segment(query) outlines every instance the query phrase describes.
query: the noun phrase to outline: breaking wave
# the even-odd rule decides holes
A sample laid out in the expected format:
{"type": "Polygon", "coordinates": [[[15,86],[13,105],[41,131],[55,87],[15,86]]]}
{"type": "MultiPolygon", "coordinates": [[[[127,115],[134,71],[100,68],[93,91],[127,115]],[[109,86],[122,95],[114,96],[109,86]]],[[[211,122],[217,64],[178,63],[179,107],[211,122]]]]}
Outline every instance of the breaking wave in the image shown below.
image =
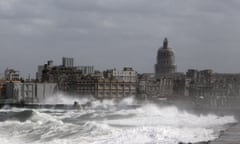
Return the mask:
{"type": "MultiPolygon", "coordinates": [[[[237,122],[236,121],[233,116],[219,116],[211,114],[207,115],[196,115],[180,110],[176,107],[172,106],[168,106],[162,107],[156,104],[148,103],[147,104],[139,103],[133,98],[127,98],[120,101],[112,100],[102,100],[104,101],[84,99],[83,103],[91,103],[88,109],[80,110],[67,110],[45,109],[18,109],[20,108],[4,109],[0,109],[0,136],[1,144],[73,144],[92,144],[150,144],[176,144],[179,142],[196,142],[212,140],[218,137],[220,131],[226,129],[229,124],[237,122]]],[[[81,103],[81,99],[77,100],[81,103]]]]}

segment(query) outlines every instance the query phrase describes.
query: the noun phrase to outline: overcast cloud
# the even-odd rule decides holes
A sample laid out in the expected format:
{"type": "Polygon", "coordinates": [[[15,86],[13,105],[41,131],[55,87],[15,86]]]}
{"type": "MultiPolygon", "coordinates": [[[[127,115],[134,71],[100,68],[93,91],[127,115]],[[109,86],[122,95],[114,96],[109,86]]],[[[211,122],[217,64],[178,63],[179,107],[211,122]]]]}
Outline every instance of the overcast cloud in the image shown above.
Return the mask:
{"type": "Polygon", "coordinates": [[[75,65],[93,65],[98,69],[102,70],[115,67],[119,69],[125,66],[131,66],[139,72],[154,72],[154,65],[156,61],[157,50],[162,44],[164,37],[168,37],[170,47],[174,48],[176,52],[176,62],[178,66],[178,71],[185,72],[188,68],[204,69],[211,68],[215,71],[222,72],[231,72],[240,73],[240,67],[239,63],[240,59],[240,0],[0,0],[0,74],[8,67],[16,69],[21,71],[24,76],[28,73],[34,74],[37,69],[37,65],[43,64],[50,59],[54,60],[55,64],[60,64],[62,56],[75,57],[75,65]]]}

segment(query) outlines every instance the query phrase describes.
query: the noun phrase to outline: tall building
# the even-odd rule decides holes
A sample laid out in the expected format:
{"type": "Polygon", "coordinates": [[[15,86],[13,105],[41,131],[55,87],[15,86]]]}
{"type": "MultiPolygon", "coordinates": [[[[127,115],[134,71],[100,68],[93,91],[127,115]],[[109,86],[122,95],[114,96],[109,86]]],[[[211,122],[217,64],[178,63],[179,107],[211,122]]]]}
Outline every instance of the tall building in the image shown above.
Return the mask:
{"type": "Polygon", "coordinates": [[[163,42],[163,46],[158,50],[157,59],[157,64],[155,64],[155,74],[156,78],[157,78],[162,75],[171,74],[176,72],[175,55],[175,53],[173,49],[169,47],[168,46],[168,41],[166,37],[163,42]]]}
{"type": "Polygon", "coordinates": [[[74,65],[74,59],[72,58],[63,57],[62,60],[63,67],[73,67],[74,65]]]}
{"type": "Polygon", "coordinates": [[[53,60],[49,60],[48,59],[47,64],[43,65],[39,65],[38,67],[38,71],[36,73],[36,80],[41,81],[42,80],[43,70],[48,67],[49,68],[53,67],[54,65],[53,64],[53,60]]]}

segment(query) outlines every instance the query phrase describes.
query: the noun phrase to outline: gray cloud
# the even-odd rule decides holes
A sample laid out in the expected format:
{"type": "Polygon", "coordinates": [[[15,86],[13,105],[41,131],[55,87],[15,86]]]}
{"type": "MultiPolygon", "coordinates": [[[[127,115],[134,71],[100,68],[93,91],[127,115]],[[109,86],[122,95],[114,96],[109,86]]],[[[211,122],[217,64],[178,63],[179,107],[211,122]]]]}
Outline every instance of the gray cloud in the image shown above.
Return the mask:
{"type": "Polygon", "coordinates": [[[131,66],[140,72],[153,72],[153,66],[156,61],[156,51],[162,44],[163,37],[168,37],[170,42],[170,46],[175,48],[178,71],[185,71],[189,68],[195,68],[199,69],[212,68],[216,71],[223,72],[240,72],[240,68],[235,64],[239,59],[240,23],[240,19],[238,15],[240,11],[240,2],[237,0],[186,0],[182,1],[178,0],[90,0],[43,0],[39,1],[33,0],[0,0],[0,72],[3,72],[6,67],[13,67],[25,73],[35,73],[37,65],[45,63],[47,59],[52,59],[59,65],[62,56],[67,56],[74,57],[76,65],[95,65],[97,69],[103,69],[116,67],[131,66]]]}

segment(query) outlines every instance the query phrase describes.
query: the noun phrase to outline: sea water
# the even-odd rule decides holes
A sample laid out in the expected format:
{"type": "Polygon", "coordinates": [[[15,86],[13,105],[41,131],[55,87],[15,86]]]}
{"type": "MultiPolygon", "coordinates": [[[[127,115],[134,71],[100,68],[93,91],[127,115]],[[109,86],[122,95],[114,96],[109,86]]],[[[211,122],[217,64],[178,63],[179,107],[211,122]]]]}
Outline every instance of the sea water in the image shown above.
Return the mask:
{"type": "MultiPolygon", "coordinates": [[[[33,109],[11,108],[4,108],[0,110],[0,143],[3,144],[177,144],[180,142],[198,142],[212,140],[216,139],[219,135],[221,130],[225,130],[231,123],[235,123],[236,121],[233,116],[218,116],[213,114],[203,115],[197,115],[180,110],[174,106],[163,106],[149,102],[143,102],[139,103],[133,98],[127,98],[120,101],[108,100],[101,101],[93,99],[84,98],[82,99],[77,99],[79,103],[83,104],[88,103],[88,107],[73,110],[57,109],[33,109]]],[[[76,98],[71,98],[60,95],[57,99],[61,101],[58,101],[51,99],[46,102],[48,103],[62,103],[73,104],[76,98]]]]}

